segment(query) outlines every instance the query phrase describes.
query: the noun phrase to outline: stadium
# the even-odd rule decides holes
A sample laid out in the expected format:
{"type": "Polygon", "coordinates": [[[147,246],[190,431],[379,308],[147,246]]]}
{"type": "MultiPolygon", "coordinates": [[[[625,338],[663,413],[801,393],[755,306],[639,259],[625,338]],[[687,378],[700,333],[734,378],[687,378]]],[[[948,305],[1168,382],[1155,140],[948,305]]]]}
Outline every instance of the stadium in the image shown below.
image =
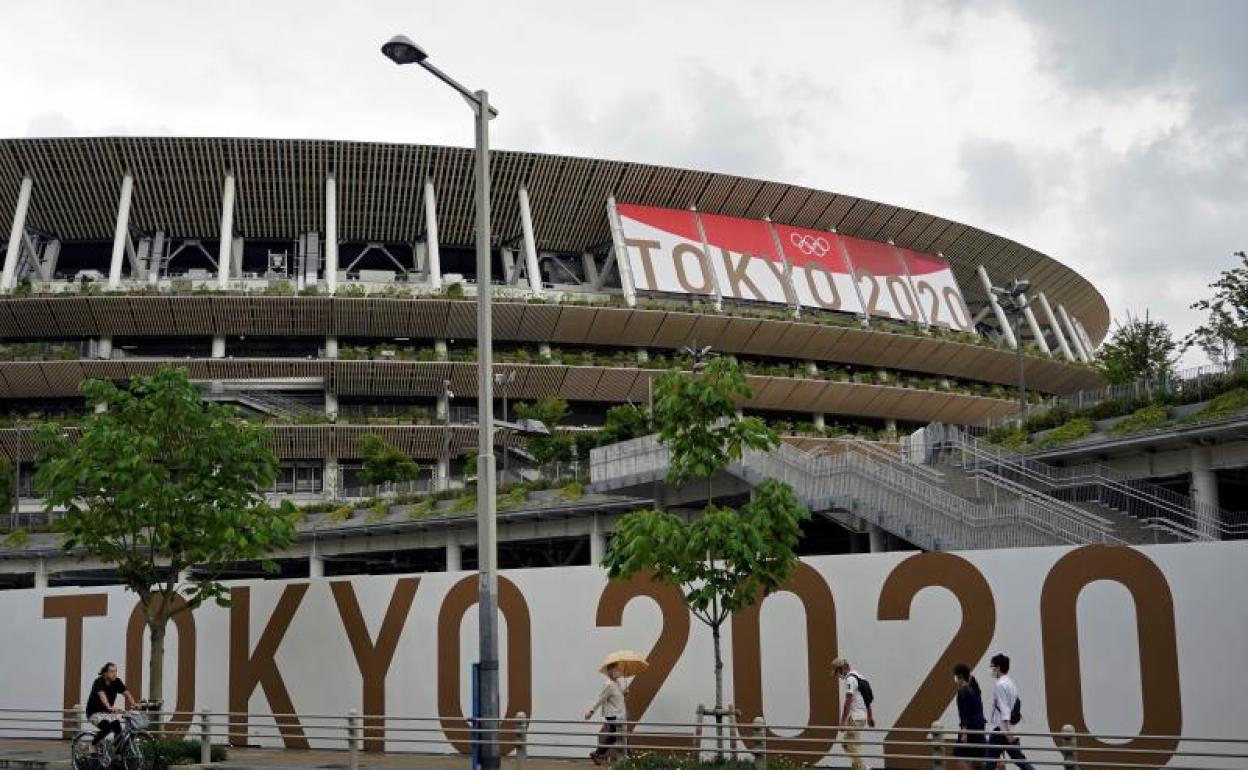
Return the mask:
{"type": "MultiPolygon", "coordinates": [[[[0,282],[0,445],[16,476],[18,499],[8,530],[39,520],[31,427],[49,418],[70,425],[85,409],[79,385],[91,377],[123,382],[170,362],[187,368],[205,394],[271,426],[282,469],[272,495],[329,511],[376,494],[359,488],[359,439],[378,434],[420,462],[421,476],[401,492],[453,491],[464,486],[465,456],[475,448],[476,331],[471,149],[332,141],[189,138],[5,139],[0,146],[0,247],[7,243],[0,282]]],[[[502,417],[518,403],[556,396],[569,404],[567,431],[594,431],[614,404],[647,405],[655,376],[706,348],[741,361],[755,396],[741,408],[776,425],[791,450],[830,463],[848,445],[859,463],[930,423],[973,427],[1017,413],[1020,372],[1032,398],[1070,393],[1101,384],[1089,362],[1109,326],[1109,310],[1094,285],[1054,258],[971,226],[894,205],[789,184],[629,162],[505,151],[492,153],[495,409],[502,417]],[[991,289],[1025,279],[1030,303],[1012,315],[991,289]]],[[[448,499],[423,518],[385,509],[378,516],[313,514],[296,552],[283,555],[283,577],[461,569],[474,564],[472,522],[448,499]]],[[[591,478],[587,494],[531,496],[499,516],[503,567],[598,563],[614,516],[652,501],[655,474],[617,468],[622,456],[604,448],[595,461],[581,452],[558,473],[591,478]]],[[[884,457],[875,465],[905,476],[912,497],[880,501],[876,518],[827,498],[802,547],[811,554],[917,547],[936,550],[1008,544],[979,532],[966,539],[903,519],[927,481],[884,457]]],[[[8,587],[110,583],[107,573],[58,560],[48,536],[33,535],[25,548],[0,560],[8,587]]],[[[539,477],[522,436],[501,435],[505,482],[539,477]]],[[[1064,538],[1033,543],[1104,541],[1084,531],[1064,538]]],[[[1044,513],[1084,528],[1077,512],[1044,513]]],[[[1044,505],[1019,492],[1015,504],[1044,505]]],[[[978,486],[965,503],[982,504],[978,486]]]]}

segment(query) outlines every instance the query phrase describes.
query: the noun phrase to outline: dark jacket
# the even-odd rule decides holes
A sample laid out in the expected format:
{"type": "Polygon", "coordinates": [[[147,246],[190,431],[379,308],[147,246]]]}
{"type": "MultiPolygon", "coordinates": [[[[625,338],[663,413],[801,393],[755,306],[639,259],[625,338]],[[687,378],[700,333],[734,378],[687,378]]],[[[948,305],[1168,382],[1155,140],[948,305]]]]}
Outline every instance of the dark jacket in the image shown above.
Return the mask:
{"type": "Polygon", "coordinates": [[[957,693],[957,705],[960,727],[969,730],[983,730],[986,724],[981,691],[977,681],[972,677],[967,684],[960,686],[957,693]]]}

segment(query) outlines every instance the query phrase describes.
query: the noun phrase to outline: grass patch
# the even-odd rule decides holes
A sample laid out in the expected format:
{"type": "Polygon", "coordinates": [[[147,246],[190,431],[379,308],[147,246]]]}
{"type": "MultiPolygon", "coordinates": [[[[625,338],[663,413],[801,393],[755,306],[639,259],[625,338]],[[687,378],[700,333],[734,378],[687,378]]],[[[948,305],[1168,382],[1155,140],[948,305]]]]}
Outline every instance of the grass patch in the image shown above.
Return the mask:
{"type": "Polygon", "coordinates": [[[517,509],[524,505],[527,501],[528,489],[522,485],[516,485],[500,496],[498,503],[499,510],[507,511],[517,509]]]}
{"type": "Polygon", "coordinates": [[[409,520],[418,520],[427,517],[433,513],[435,501],[430,497],[426,497],[413,504],[407,514],[409,520]]]}
{"type": "Polygon", "coordinates": [[[343,505],[333,509],[328,515],[329,520],[336,523],[341,523],[350,520],[354,514],[354,507],[350,505],[343,505]]]}
{"type": "Polygon", "coordinates": [[[389,513],[389,504],[383,500],[378,501],[369,506],[365,521],[369,523],[376,523],[382,521],[388,517],[389,513]]]}
{"type": "Polygon", "coordinates": [[[467,513],[475,511],[477,507],[477,499],[476,495],[467,495],[455,498],[450,509],[454,513],[467,513]]]}
{"type": "Polygon", "coordinates": [[[1070,420],[1055,428],[1045,435],[1038,445],[1041,448],[1052,448],[1072,442],[1092,434],[1094,430],[1094,424],[1090,419],[1081,417],[1070,420]]]}
{"type": "Polygon", "coordinates": [[[1226,392],[1214,398],[1205,406],[1182,420],[1186,424],[1223,419],[1232,416],[1248,407],[1248,388],[1238,388],[1226,392]]]}
{"type": "Polygon", "coordinates": [[[584,491],[583,484],[579,481],[571,481],[564,485],[560,489],[560,495],[563,500],[568,501],[574,501],[579,500],[583,497],[584,491]]]}
{"type": "Polygon", "coordinates": [[[1154,404],[1137,410],[1110,428],[1108,432],[1114,435],[1124,435],[1162,427],[1169,424],[1169,408],[1162,404],[1154,404]]]}

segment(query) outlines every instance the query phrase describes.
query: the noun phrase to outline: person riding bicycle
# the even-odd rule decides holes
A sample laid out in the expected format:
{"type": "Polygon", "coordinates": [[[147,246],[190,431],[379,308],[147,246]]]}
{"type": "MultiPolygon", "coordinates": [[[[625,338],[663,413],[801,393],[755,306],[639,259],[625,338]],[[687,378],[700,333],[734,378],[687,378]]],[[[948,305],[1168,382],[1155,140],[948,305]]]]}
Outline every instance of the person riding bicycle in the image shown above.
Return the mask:
{"type": "Polygon", "coordinates": [[[88,694],[86,714],[89,721],[99,729],[91,744],[91,755],[98,754],[101,743],[109,733],[121,734],[122,724],[117,715],[122,711],[116,708],[116,702],[119,695],[124,695],[126,706],[132,708],[137,706],[137,702],[118,675],[118,669],[115,663],[109,662],[102,667],[99,675],[93,683],[88,694]]]}

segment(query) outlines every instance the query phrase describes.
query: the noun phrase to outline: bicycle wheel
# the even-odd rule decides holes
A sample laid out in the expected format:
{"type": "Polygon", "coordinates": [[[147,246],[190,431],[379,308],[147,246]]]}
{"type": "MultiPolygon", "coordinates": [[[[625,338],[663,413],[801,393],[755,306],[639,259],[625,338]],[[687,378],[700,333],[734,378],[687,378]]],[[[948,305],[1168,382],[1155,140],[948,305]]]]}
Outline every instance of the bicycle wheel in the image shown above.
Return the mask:
{"type": "Polygon", "coordinates": [[[157,750],[155,738],[151,734],[140,732],[135,732],[130,735],[122,757],[125,770],[154,770],[156,763],[156,754],[157,750]]]}
{"type": "Polygon", "coordinates": [[[90,755],[91,746],[95,736],[95,732],[83,731],[74,736],[71,742],[71,767],[75,770],[96,770],[96,764],[90,755]]]}

